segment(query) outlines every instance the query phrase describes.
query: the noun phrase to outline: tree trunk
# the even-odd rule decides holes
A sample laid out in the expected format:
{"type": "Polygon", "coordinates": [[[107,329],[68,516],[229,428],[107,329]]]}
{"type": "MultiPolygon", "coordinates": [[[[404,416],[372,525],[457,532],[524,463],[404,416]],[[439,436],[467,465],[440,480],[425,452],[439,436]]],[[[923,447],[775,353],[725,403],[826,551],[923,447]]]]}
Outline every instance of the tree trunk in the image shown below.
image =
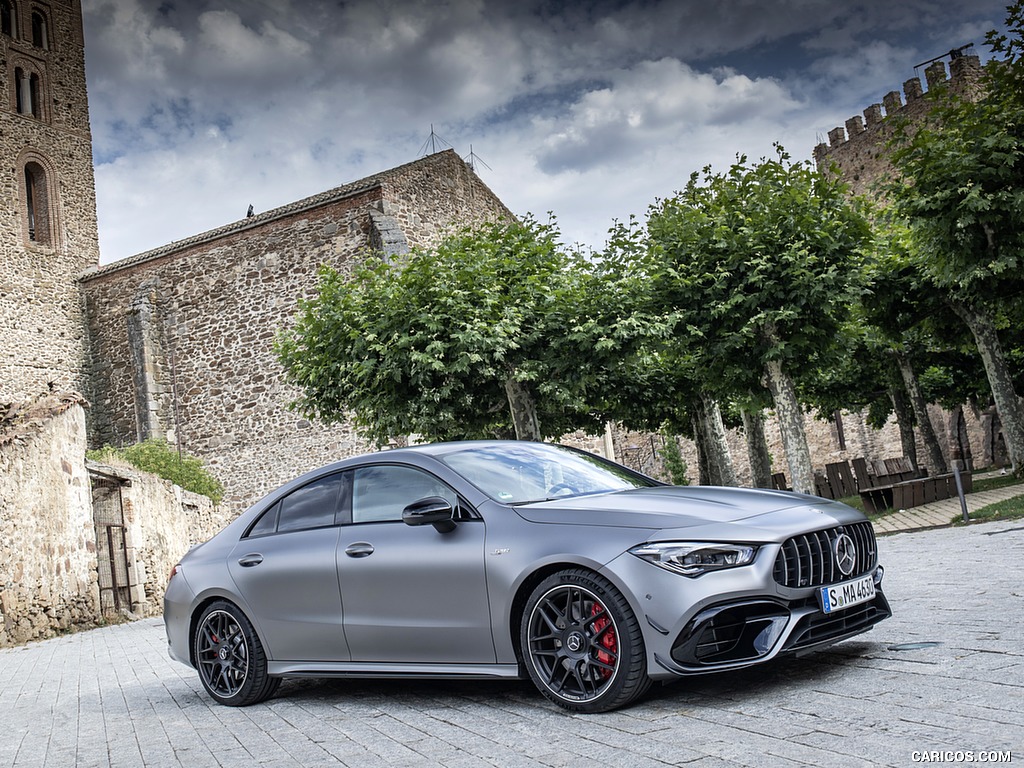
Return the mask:
{"type": "Polygon", "coordinates": [[[950,448],[950,463],[956,466],[960,469],[969,471],[973,470],[973,456],[967,432],[967,428],[962,405],[954,408],[949,415],[947,431],[947,438],[950,448]]]}
{"type": "Polygon", "coordinates": [[[765,372],[769,388],[772,395],[783,441],[784,448],[792,477],[792,487],[794,491],[813,495],[815,491],[814,478],[804,424],[804,414],[796,395],[795,387],[791,378],[785,373],[780,360],[770,360],[765,363],[765,372]]]}
{"type": "Polygon", "coordinates": [[[698,481],[700,485],[705,486],[712,484],[710,475],[704,421],[700,416],[701,407],[695,403],[691,409],[691,421],[697,453],[698,469],[698,481]]]}
{"type": "Polygon", "coordinates": [[[1024,408],[1015,391],[1009,369],[999,341],[994,321],[989,311],[954,300],[949,300],[952,308],[971,330],[983,362],[994,400],[1002,423],[1006,446],[1013,472],[1017,474],[1024,471],[1024,408]]]}
{"type": "Polygon", "coordinates": [[[916,422],[926,449],[926,465],[930,474],[935,475],[945,474],[948,470],[937,436],[927,410],[927,405],[912,365],[906,354],[898,350],[894,352],[915,417],[916,422]]]}
{"type": "Polygon", "coordinates": [[[741,410],[746,437],[748,457],[752,475],[752,486],[756,488],[772,488],[771,471],[771,462],[766,440],[763,421],[761,412],[742,408],[741,410]]]}
{"type": "Polygon", "coordinates": [[[703,424],[703,433],[705,437],[705,451],[709,473],[710,484],[720,486],[729,486],[734,487],[738,485],[730,452],[728,447],[724,425],[718,403],[713,397],[702,393],[700,397],[700,417],[703,424]]]}
{"type": "Polygon", "coordinates": [[[903,455],[907,457],[914,467],[918,467],[917,448],[913,426],[914,420],[913,411],[908,402],[904,392],[896,387],[891,387],[888,391],[889,396],[892,403],[899,431],[903,455]]]}
{"type": "Polygon", "coordinates": [[[535,402],[527,384],[516,380],[513,375],[508,376],[504,384],[517,440],[541,441],[542,437],[538,420],[535,402]]]}

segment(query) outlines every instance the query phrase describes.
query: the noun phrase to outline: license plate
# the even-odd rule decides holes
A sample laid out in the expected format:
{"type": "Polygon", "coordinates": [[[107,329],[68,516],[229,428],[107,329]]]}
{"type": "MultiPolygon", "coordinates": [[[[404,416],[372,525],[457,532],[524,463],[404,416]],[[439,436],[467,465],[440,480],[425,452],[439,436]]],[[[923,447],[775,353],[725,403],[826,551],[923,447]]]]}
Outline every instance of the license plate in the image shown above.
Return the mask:
{"type": "Polygon", "coordinates": [[[871,601],[876,595],[873,574],[858,579],[819,589],[823,613],[829,613],[848,608],[852,606],[871,601]]]}

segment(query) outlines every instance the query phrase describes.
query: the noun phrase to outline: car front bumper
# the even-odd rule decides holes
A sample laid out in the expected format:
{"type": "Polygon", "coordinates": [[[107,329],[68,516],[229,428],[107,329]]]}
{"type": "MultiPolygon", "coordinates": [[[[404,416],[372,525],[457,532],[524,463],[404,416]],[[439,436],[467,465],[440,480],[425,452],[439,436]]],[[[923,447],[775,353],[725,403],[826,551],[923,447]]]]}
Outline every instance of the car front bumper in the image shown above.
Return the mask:
{"type": "Polygon", "coordinates": [[[881,588],[883,570],[879,565],[871,570],[876,591],[873,600],[829,613],[822,611],[817,588],[792,589],[777,584],[773,577],[773,563],[779,547],[766,544],[753,564],[691,578],[667,571],[628,554],[611,562],[605,572],[628,594],[641,621],[648,658],[648,674],[652,679],[666,680],[682,676],[747,667],[785,655],[808,652],[860,634],[891,615],[891,608],[881,588]]]}

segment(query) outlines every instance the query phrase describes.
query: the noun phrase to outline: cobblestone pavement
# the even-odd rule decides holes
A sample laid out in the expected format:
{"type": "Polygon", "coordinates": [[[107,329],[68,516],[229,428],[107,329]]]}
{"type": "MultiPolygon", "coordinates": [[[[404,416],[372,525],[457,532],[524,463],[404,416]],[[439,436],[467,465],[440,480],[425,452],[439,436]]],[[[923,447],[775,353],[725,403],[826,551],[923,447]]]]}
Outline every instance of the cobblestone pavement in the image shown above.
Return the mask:
{"type": "Polygon", "coordinates": [[[549,705],[525,682],[286,681],[275,699],[239,710],[215,705],[202,692],[194,671],[167,658],[162,622],[152,618],[0,651],[0,766],[341,766],[566,767],[914,765],[915,751],[936,758],[1011,752],[1015,763],[1024,759],[1024,521],[1011,521],[890,535],[878,541],[895,616],[865,635],[802,659],[780,661],[762,669],[692,679],[657,689],[627,710],[596,716],[568,715],[549,705]]]}

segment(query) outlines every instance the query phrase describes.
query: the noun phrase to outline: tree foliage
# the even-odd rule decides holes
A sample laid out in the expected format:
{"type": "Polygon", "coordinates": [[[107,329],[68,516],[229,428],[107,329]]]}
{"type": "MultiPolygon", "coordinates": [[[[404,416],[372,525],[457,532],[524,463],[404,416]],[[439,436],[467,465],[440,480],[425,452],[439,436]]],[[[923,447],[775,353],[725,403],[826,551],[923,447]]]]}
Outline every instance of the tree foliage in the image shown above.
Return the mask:
{"type": "Polygon", "coordinates": [[[685,360],[690,383],[718,399],[748,397],[768,382],[782,425],[796,488],[810,492],[814,485],[793,380],[836,358],[835,339],[858,292],[863,253],[871,238],[868,222],[844,196],[842,186],[801,163],[794,163],[780,146],[775,157],[752,164],[742,157],[725,173],[694,174],[682,192],[651,207],[647,224],[649,243],[647,271],[653,296],[674,319],[674,360],[685,360]]]}
{"type": "Polygon", "coordinates": [[[892,158],[899,175],[887,188],[897,212],[907,219],[912,239],[912,252],[916,267],[943,292],[943,299],[973,333],[1004,428],[1008,451],[1015,470],[1024,471],[1024,411],[1013,385],[1014,373],[999,336],[1005,315],[1020,303],[1024,288],[1024,36],[1024,4],[1018,2],[1008,8],[1007,35],[990,33],[988,41],[998,58],[986,67],[980,94],[958,95],[943,87],[933,89],[934,104],[929,123],[919,128],[907,125],[897,136],[892,158]]]}
{"type": "Polygon", "coordinates": [[[302,302],[296,324],[277,338],[277,349],[289,382],[299,387],[295,407],[306,415],[330,423],[352,418],[363,433],[381,443],[411,432],[432,440],[516,435],[528,439],[557,436],[576,429],[602,430],[602,418],[590,405],[602,383],[602,360],[616,354],[618,340],[584,313],[591,277],[584,259],[561,248],[555,226],[529,220],[491,223],[448,236],[434,249],[415,251],[397,262],[371,256],[349,275],[328,267],[321,270],[317,296],[302,302]]]}

